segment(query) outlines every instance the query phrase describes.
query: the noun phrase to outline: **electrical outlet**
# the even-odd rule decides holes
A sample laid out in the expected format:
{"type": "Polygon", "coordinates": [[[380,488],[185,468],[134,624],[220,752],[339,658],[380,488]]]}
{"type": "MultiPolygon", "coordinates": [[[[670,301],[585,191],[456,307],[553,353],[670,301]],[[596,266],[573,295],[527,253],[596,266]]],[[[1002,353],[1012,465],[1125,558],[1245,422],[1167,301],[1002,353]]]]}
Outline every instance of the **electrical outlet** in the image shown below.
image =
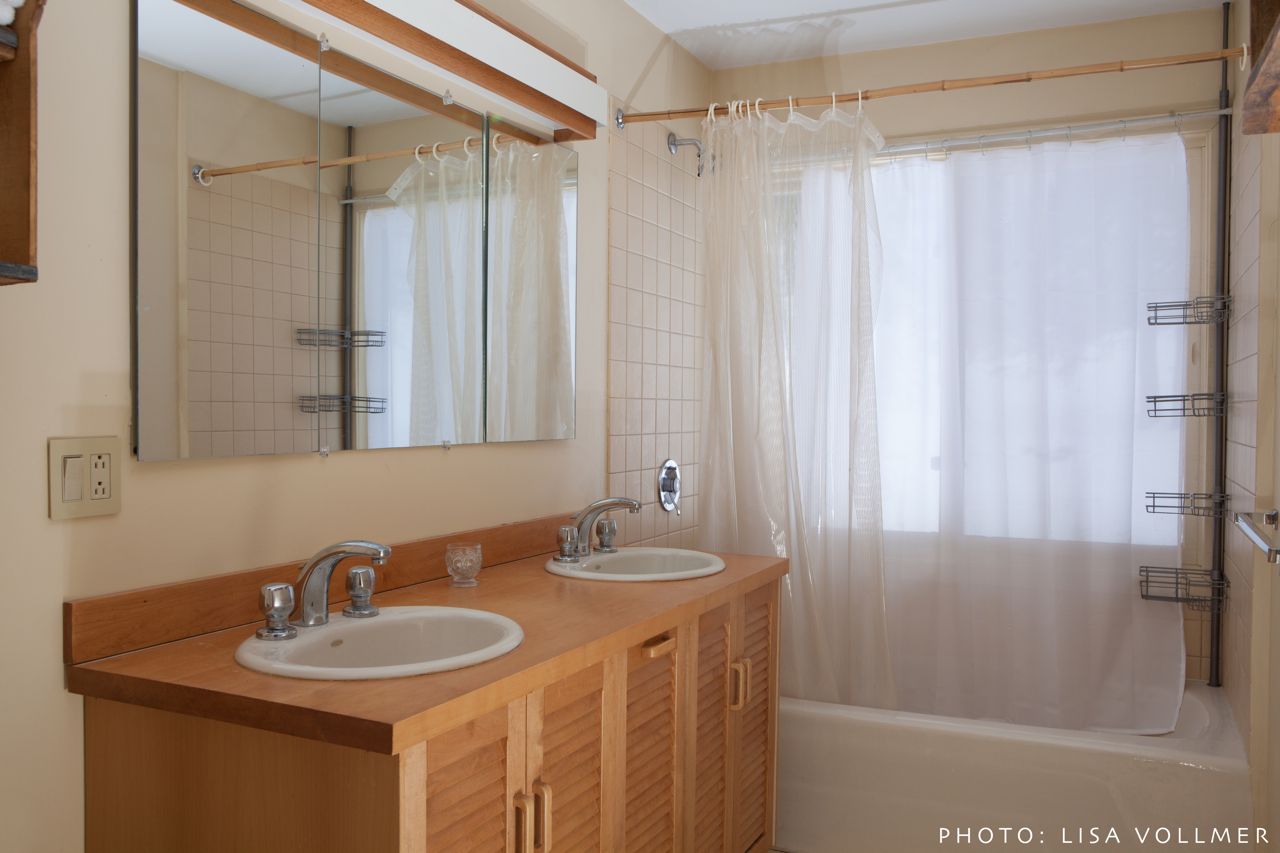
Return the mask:
{"type": "Polygon", "coordinates": [[[109,500],[111,496],[111,453],[96,453],[90,455],[90,500],[109,500]]]}
{"type": "Polygon", "coordinates": [[[48,444],[49,499],[49,514],[52,519],[66,519],[119,513],[121,504],[120,465],[122,453],[118,436],[98,436],[81,438],[50,438],[48,444]]]}

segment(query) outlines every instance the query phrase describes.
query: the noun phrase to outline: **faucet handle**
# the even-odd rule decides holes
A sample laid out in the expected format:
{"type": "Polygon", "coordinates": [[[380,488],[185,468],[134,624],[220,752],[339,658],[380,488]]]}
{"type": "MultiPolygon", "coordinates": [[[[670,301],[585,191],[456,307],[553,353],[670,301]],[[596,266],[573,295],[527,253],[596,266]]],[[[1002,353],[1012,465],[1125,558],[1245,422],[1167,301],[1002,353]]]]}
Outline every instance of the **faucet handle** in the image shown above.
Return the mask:
{"type": "Polygon", "coordinates": [[[617,524],[616,520],[609,518],[601,518],[596,525],[596,532],[598,539],[598,546],[596,550],[601,553],[617,553],[617,547],[613,544],[617,533],[617,524]]]}
{"type": "Polygon", "coordinates": [[[347,577],[347,591],[351,600],[349,605],[343,610],[343,615],[350,618],[366,618],[378,615],[379,609],[371,604],[370,600],[375,588],[376,578],[375,570],[369,566],[356,566],[349,571],[347,577]]]}
{"type": "Polygon", "coordinates": [[[576,563],[580,562],[577,551],[579,536],[577,527],[573,525],[564,525],[559,528],[559,553],[555,558],[556,562],[571,563],[576,563]]]}
{"type": "Polygon", "coordinates": [[[294,589],[291,584],[278,582],[265,584],[261,589],[261,608],[267,624],[256,631],[256,637],[265,640],[286,640],[297,636],[297,630],[288,624],[288,619],[294,608],[295,602],[294,589]]]}

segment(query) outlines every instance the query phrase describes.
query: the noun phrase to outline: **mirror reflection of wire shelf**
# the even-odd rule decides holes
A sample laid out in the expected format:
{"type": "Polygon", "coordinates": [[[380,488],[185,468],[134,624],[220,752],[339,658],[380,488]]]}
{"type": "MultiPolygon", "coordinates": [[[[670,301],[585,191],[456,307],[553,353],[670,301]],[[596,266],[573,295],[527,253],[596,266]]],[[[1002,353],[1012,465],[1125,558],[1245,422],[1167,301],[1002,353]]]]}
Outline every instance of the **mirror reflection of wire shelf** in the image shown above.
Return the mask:
{"type": "Polygon", "coordinates": [[[303,395],[298,398],[299,407],[302,412],[309,414],[335,412],[347,412],[367,414],[378,414],[385,413],[388,399],[384,398],[344,395],[303,395]]]}
{"type": "Polygon", "coordinates": [[[1146,509],[1148,513],[1159,514],[1174,514],[1205,517],[1219,517],[1225,515],[1228,499],[1228,495],[1220,493],[1175,492],[1146,492],[1146,509]]]}
{"type": "Polygon", "coordinates": [[[1169,395],[1152,395],[1146,397],[1148,416],[1153,418],[1166,417],[1223,417],[1226,413],[1226,394],[1222,392],[1169,395]]]}
{"type": "Polygon", "coordinates": [[[1140,594],[1143,599],[1183,603],[1193,610],[1206,611],[1221,607],[1225,600],[1229,582],[1225,577],[1215,578],[1210,570],[1199,569],[1141,566],[1139,570],[1139,580],[1140,594]]]}
{"type": "Polygon", "coordinates": [[[1202,296],[1190,300],[1147,303],[1148,324],[1153,326],[1168,325],[1199,325],[1225,322],[1229,315],[1231,296],[1202,296]]]}
{"type": "Polygon", "coordinates": [[[296,333],[296,341],[299,346],[343,349],[381,347],[385,345],[386,332],[370,330],[351,330],[335,328],[297,328],[296,333]]]}

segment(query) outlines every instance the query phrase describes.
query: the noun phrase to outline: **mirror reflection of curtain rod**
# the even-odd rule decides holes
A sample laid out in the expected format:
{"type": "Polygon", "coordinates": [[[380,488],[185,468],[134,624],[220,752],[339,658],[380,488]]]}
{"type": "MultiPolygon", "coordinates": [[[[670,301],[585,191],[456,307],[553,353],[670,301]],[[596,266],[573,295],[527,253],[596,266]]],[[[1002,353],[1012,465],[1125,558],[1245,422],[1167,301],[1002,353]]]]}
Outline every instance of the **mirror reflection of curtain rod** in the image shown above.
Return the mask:
{"type": "MultiPolygon", "coordinates": [[[[470,136],[463,140],[355,155],[319,162],[319,168],[324,169],[352,165],[380,160],[412,156],[423,157],[462,149],[473,142],[480,143],[480,136],[470,136]]],[[[209,186],[216,177],[317,164],[317,155],[307,155],[301,157],[253,163],[229,167],[209,168],[199,165],[193,166],[191,172],[192,179],[203,186],[209,186]]],[[[492,145],[503,145],[520,140],[505,134],[493,134],[492,145]]]]}

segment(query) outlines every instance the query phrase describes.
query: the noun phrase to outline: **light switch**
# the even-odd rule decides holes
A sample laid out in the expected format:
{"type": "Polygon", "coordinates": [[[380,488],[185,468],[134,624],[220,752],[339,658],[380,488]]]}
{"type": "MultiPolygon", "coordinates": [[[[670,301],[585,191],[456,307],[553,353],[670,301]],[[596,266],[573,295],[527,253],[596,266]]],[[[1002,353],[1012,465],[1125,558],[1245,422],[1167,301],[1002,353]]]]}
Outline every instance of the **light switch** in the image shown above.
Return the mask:
{"type": "Polygon", "coordinates": [[[84,457],[78,454],[76,455],[62,456],[61,477],[62,484],[61,497],[63,502],[79,501],[83,499],[84,471],[84,457]]]}
{"type": "Polygon", "coordinates": [[[51,519],[66,519],[119,513],[121,505],[120,462],[123,457],[119,438],[114,435],[76,438],[51,438],[48,443],[49,515],[51,519]]]}

